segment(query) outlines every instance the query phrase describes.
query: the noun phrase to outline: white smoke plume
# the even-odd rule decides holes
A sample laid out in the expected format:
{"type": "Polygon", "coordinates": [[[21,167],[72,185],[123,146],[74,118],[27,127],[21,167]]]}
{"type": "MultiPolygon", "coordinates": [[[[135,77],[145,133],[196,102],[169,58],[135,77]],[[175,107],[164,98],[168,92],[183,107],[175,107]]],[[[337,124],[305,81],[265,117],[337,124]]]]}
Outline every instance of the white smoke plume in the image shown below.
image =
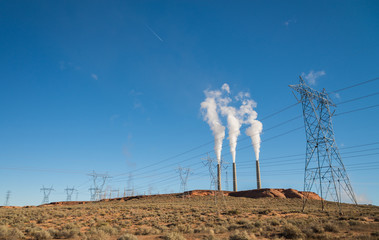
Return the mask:
{"type": "Polygon", "coordinates": [[[259,160],[260,148],[261,140],[260,135],[262,131],[263,127],[262,123],[260,121],[256,120],[258,115],[256,111],[254,111],[254,109],[257,105],[258,104],[254,101],[250,99],[250,95],[247,93],[239,93],[236,99],[241,100],[242,104],[240,108],[240,115],[244,118],[246,114],[247,118],[243,122],[250,125],[251,126],[247,128],[245,132],[251,139],[255,154],[256,160],[259,160]]]}
{"type": "Polygon", "coordinates": [[[260,148],[261,140],[260,135],[262,131],[263,127],[262,123],[259,121],[254,119],[250,121],[251,126],[246,130],[246,134],[251,137],[252,143],[254,149],[256,160],[259,160],[260,148]]]}
{"type": "MultiPolygon", "coordinates": [[[[233,163],[235,163],[236,153],[237,139],[240,134],[240,128],[242,124],[242,120],[238,110],[232,106],[227,105],[232,101],[229,97],[225,97],[227,98],[222,98],[219,102],[221,113],[224,117],[225,115],[227,119],[227,124],[229,132],[228,141],[229,139],[230,150],[232,157],[233,163]]],[[[222,89],[229,93],[230,93],[230,89],[228,84],[225,83],[222,87],[222,89]]]]}
{"type": "MultiPolygon", "coordinates": [[[[222,124],[218,115],[218,102],[220,101],[221,95],[221,91],[210,91],[206,90],[204,92],[206,96],[206,98],[201,104],[201,108],[203,115],[204,119],[209,125],[213,133],[215,141],[215,145],[214,148],[216,155],[218,163],[219,165],[221,161],[221,153],[223,140],[225,136],[225,128],[222,124]]],[[[226,92],[229,89],[225,89],[226,92]]]]}
{"type": "Polygon", "coordinates": [[[237,109],[231,105],[232,100],[229,96],[224,96],[224,93],[230,94],[230,89],[229,85],[225,83],[220,90],[211,91],[205,90],[206,99],[200,104],[204,119],[209,125],[213,133],[215,141],[214,149],[219,164],[221,160],[221,153],[223,140],[225,137],[225,127],[223,126],[218,114],[220,112],[227,120],[228,134],[231,156],[232,154],[233,163],[235,163],[237,141],[242,124],[250,124],[246,131],[246,135],[250,136],[257,161],[259,159],[260,145],[261,141],[260,136],[263,127],[260,121],[256,120],[258,115],[254,109],[257,105],[257,103],[251,99],[249,93],[244,93],[240,92],[234,99],[242,103],[239,109],[237,109]]]}

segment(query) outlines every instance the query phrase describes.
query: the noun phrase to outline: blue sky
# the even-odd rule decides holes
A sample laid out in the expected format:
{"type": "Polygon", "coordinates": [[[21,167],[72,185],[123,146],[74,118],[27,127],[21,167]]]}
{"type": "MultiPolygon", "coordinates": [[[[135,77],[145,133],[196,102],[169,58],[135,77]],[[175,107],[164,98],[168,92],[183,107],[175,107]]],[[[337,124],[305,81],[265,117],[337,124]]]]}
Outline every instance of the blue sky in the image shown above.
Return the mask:
{"type": "MultiPolygon", "coordinates": [[[[7,191],[11,191],[10,203],[14,205],[35,205],[42,201],[41,186],[54,186],[50,201],[65,200],[64,188],[74,186],[79,189],[78,200],[89,200],[90,177],[85,175],[93,171],[114,176],[105,187],[124,191],[131,173],[135,191],[139,193],[179,192],[180,184],[175,168],[179,166],[192,168],[193,172],[188,181],[188,189],[209,189],[209,173],[200,161],[207,151],[214,157],[212,144],[188,151],[213,140],[211,131],[200,115],[200,107],[206,89],[219,89],[223,83],[229,83],[233,95],[241,91],[248,92],[257,103],[258,119],[297,102],[287,85],[297,83],[299,75],[317,74],[312,85],[315,89],[331,91],[378,77],[379,41],[379,3],[375,1],[190,1],[0,1],[0,69],[1,77],[0,100],[0,205],[7,191]]],[[[335,136],[359,201],[379,205],[378,178],[378,145],[350,148],[359,145],[379,142],[378,107],[339,116],[333,119],[335,136]]],[[[301,105],[296,106],[264,121],[261,151],[262,187],[302,189],[304,161],[299,157],[273,158],[306,153],[304,128],[265,142],[265,140],[304,125],[301,118],[265,132],[271,127],[301,114],[301,105]]],[[[239,190],[255,188],[255,174],[253,152],[248,140],[243,140],[236,146],[245,148],[237,152],[239,190]]],[[[376,92],[379,87],[378,80],[331,95],[332,99],[337,103],[376,92]]],[[[370,97],[338,106],[336,113],[378,104],[379,95],[370,97]]],[[[225,160],[230,161],[228,142],[225,138],[223,152],[225,160]]],[[[239,139],[245,138],[244,132],[239,139]]]]}

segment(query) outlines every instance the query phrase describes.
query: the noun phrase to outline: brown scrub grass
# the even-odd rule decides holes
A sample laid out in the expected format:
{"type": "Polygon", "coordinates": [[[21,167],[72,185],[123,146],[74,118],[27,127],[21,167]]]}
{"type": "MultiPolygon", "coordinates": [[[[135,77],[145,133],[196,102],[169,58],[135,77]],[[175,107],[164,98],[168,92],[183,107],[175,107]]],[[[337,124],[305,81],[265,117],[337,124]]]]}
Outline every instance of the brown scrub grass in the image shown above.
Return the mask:
{"type": "Polygon", "coordinates": [[[321,211],[319,200],[309,200],[305,211],[301,212],[302,199],[294,199],[264,198],[257,199],[226,196],[193,196],[185,198],[167,195],[160,195],[125,201],[90,202],[85,204],[69,205],[45,205],[36,207],[20,208],[0,208],[0,239],[119,239],[170,239],[298,239],[379,239],[379,206],[342,204],[343,215],[339,214],[336,204],[328,202],[326,211],[321,211]]]}

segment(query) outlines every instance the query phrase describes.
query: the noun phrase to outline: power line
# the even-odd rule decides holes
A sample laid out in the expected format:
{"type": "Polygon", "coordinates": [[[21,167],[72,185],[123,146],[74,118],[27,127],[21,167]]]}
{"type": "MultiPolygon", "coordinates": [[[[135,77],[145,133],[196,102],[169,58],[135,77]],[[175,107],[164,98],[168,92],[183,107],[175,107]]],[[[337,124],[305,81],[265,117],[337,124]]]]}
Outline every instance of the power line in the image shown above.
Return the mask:
{"type": "Polygon", "coordinates": [[[334,116],[338,116],[346,114],[355,112],[365,110],[372,108],[374,108],[379,107],[379,104],[375,104],[377,105],[374,105],[366,107],[356,109],[349,111],[344,112],[335,114],[334,116]]]}
{"type": "MultiPolygon", "coordinates": [[[[303,153],[299,154],[297,154],[291,155],[280,156],[269,158],[263,158],[261,159],[263,164],[268,163],[266,162],[273,163],[285,161],[287,161],[289,160],[271,161],[266,161],[269,160],[281,159],[285,158],[302,156],[305,157],[305,154],[303,153]]],[[[362,150],[347,152],[343,152],[343,155],[353,153],[363,152],[375,150],[378,150],[379,148],[372,148],[370,149],[362,150]]],[[[375,144],[379,144],[379,142],[375,142],[377,143],[373,143],[367,144],[359,145],[343,148],[340,149],[347,149],[359,147],[365,146],[369,146],[375,144]]],[[[242,161],[238,163],[246,163],[251,161],[242,161]]],[[[300,159],[304,160],[304,158],[299,158],[297,159],[291,159],[294,160],[300,160],[300,159]]],[[[247,147],[249,147],[248,145],[247,147]]]]}
{"type": "MultiPolygon", "coordinates": [[[[51,172],[73,174],[78,174],[82,175],[87,173],[75,171],[70,171],[63,169],[34,169],[18,167],[0,167],[0,169],[9,170],[31,171],[42,172],[51,172]]],[[[166,160],[170,160],[175,158],[186,154],[209,144],[213,143],[213,140],[211,141],[193,148],[189,150],[171,157],[166,160]]],[[[301,114],[295,117],[280,123],[272,127],[265,130],[265,132],[278,127],[295,120],[301,118],[301,114]]],[[[276,115],[297,105],[299,103],[296,103],[283,108],[274,113],[261,119],[264,120],[276,115]]],[[[366,107],[345,112],[334,114],[337,116],[364,110],[376,107],[378,107],[379,105],[374,105],[372,106],[366,107]]],[[[338,104],[343,104],[349,102],[360,100],[360,99],[379,94],[379,92],[375,93],[356,98],[352,99],[340,103],[338,104]]],[[[199,157],[207,153],[205,152],[199,155],[186,159],[185,161],[199,157]]],[[[149,165],[144,167],[140,169],[134,170],[134,172],[156,165],[149,165]]],[[[249,136],[244,138],[239,138],[238,141],[239,142],[249,139],[249,136]]],[[[115,176],[120,176],[126,174],[124,173],[115,176]]],[[[247,128],[246,127],[240,128],[242,129],[247,128]]],[[[170,166],[176,164],[170,164],[170,166]]],[[[166,168],[164,167],[159,169],[166,168]]],[[[158,164],[161,162],[157,163],[158,164]]]]}
{"type": "MultiPolygon", "coordinates": [[[[134,170],[134,172],[138,171],[154,166],[161,164],[163,162],[165,162],[173,159],[186,154],[193,151],[198,149],[204,146],[214,143],[214,140],[213,140],[206,143],[200,145],[184,152],[175,155],[164,159],[156,163],[145,166],[138,169],[134,170]]],[[[297,105],[299,103],[294,103],[296,104],[292,104],[281,109],[261,119],[264,120],[265,120],[274,116],[291,108],[297,105]]],[[[122,173],[124,174],[120,174],[113,176],[116,177],[127,174],[128,173],[122,173]]],[[[239,129],[241,130],[248,127],[245,126],[241,128],[239,129]]]]}
{"type": "MultiPolygon", "coordinates": [[[[174,163],[155,169],[151,171],[156,171],[162,169],[164,169],[170,166],[172,166],[176,164],[182,163],[187,161],[190,160],[201,157],[210,152],[208,151],[185,159],[179,162],[174,163]]],[[[273,129],[286,124],[300,117],[298,117],[297,115],[297,117],[284,121],[264,131],[267,132],[273,129]]],[[[272,137],[272,139],[282,136],[297,130],[301,129],[303,127],[299,127],[299,128],[291,130],[288,132],[283,133],[279,135],[272,137]]],[[[236,141],[239,142],[244,141],[250,139],[250,137],[242,137],[244,138],[240,138],[236,141]]],[[[148,167],[157,165],[158,164],[153,164],[148,166],[144,167],[147,168],[149,168],[148,167]]],[[[262,140],[262,142],[272,140],[270,139],[266,140],[262,140]]],[[[228,153],[222,155],[230,154],[230,150],[228,150],[228,153]]],[[[126,175],[124,174],[118,174],[120,175],[115,175],[117,176],[126,175]]],[[[142,174],[137,174],[133,176],[138,176],[142,174]]],[[[241,150],[239,149],[238,149],[236,150],[241,150]]]]}
{"type": "Polygon", "coordinates": [[[370,97],[374,96],[379,94],[379,92],[377,92],[363,96],[355,98],[341,102],[335,105],[340,105],[351,102],[359,100],[370,97]]]}
{"type": "Polygon", "coordinates": [[[365,81],[349,86],[339,89],[336,90],[329,93],[335,93],[339,92],[352,88],[362,85],[372,82],[379,80],[379,77],[378,77],[365,81]]]}
{"type": "MultiPolygon", "coordinates": [[[[175,159],[189,153],[207,145],[212,144],[213,140],[211,141],[193,148],[181,153],[175,155],[163,161],[175,159]]],[[[297,105],[298,103],[291,105],[286,107],[280,110],[261,119],[264,120],[274,116],[293,107],[297,105]]],[[[370,80],[360,83],[334,91],[335,92],[343,91],[344,90],[365,84],[379,79],[379,77],[375,79],[370,80]]],[[[371,94],[356,98],[339,103],[338,105],[358,100],[379,94],[377,93],[371,94]]],[[[379,106],[379,105],[376,105],[367,107],[337,114],[334,116],[337,116],[345,114],[363,110],[379,106]]],[[[289,133],[299,129],[292,129],[292,130],[265,140],[266,141],[285,135],[289,133]]],[[[142,168],[134,170],[133,172],[142,170],[160,164],[162,161],[158,163],[154,164],[142,167],[142,168]]],[[[51,172],[51,170],[44,169],[40,170],[38,169],[30,170],[23,168],[19,168],[19,170],[32,171],[47,171],[51,172]]],[[[282,123],[284,124],[297,119],[302,116],[298,116],[288,120],[282,123]]],[[[196,156],[189,158],[183,161],[187,161],[204,155],[205,154],[201,154],[196,156]]],[[[281,126],[283,124],[281,123],[270,128],[265,131],[281,126]]],[[[61,173],[75,173],[71,172],[62,170],[63,171],[57,170],[61,173]]],[[[241,141],[248,139],[248,138],[240,138],[241,141]]],[[[242,149],[247,148],[252,146],[248,145],[242,149]]],[[[75,174],[83,174],[85,173],[80,173],[76,172],[75,174]]],[[[17,168],[12,168],[12,170],[17,170],[17,168]]],[[[124,174],[116,175],[117,176],[125,175],[124,174]]],[[[1,169],[8,169],[6,168],[0,168],[1,169]]],[[[237,149],[241,151],[241,148],[237,149]]],[[[240,129],[247,128],[244,127],[240,129]]],[[[224,154],[225,155],[231,152],[224,154]]],[[[173,163],[176,164],[178,163],[173,163]]]]}

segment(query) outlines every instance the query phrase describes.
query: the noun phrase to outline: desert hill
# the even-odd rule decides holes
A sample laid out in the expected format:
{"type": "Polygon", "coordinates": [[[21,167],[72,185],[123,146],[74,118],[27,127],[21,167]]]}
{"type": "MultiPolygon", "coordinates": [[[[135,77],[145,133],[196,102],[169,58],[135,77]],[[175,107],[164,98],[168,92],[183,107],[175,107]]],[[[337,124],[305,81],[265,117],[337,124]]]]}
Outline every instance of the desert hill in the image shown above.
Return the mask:
{"type": "Polygon", "coordinates": [[[326,211],[321,211],[321,201],[317,195],[305,193],[291,189],[262,189],[236,192],[223,192],[223,195],[207,190],[194,190],[179,194],[168,194],[107,199],[95,202],[62,202],[34,207],[10,208],[0,208],[0,239],[80,239],[107,240],[166,239],[170,240],[195,239],[292,239],[379,239],[379,207],[375,206],[362,205],[342,204],[343,214],[341,216],[335,203],[327,202],[326,211]],[[303,196],[309,196],[307,208],[302,212],[303,196]]]}
{"type": "MultiPolygon", "coordinates": [[[[289,198],[306,198],[314,200],[321,200],[321,197],[315,193],[309,192],[298,191],[294,189],[271,189],[268,188],[264,189],[259,189],[240,191],[235,192],[227,191],[222,191],[221,194],[225,196],[237,197],[256,198],[280,198],[284,199],[289,198]]],[[[219,193],[218,191],[210,190],[193,190],[182,193],[169,194],[149,195],[143,195],[124,197],[105,199],[99,200],[107,202],[111,201],[127,201],[135,199],[148,198],[159,196],[183,197],[204,196],[213,196],[219,193]]],[[[87,204],[92,201],[72,201],[68,202],[62,201],[64,202],[53,202],[46,205],[66,205],[87,204]]]]}

